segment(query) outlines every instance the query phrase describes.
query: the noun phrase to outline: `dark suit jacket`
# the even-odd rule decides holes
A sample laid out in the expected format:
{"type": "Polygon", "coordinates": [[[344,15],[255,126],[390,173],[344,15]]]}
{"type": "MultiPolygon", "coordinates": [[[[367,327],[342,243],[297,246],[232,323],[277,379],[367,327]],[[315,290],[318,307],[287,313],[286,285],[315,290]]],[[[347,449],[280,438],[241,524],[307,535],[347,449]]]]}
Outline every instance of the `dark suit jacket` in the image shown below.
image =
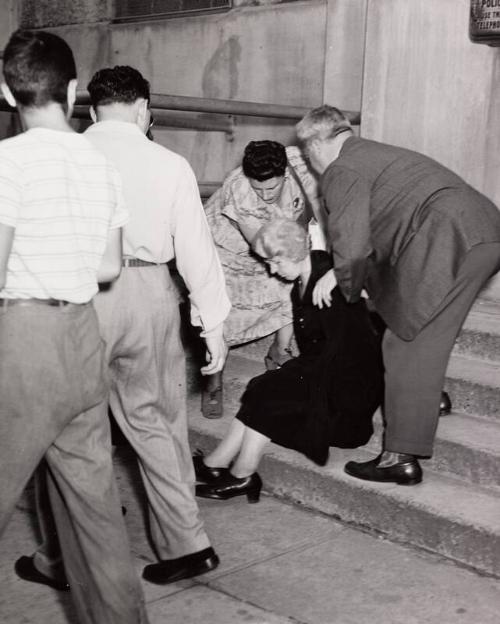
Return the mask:
{"type": "Polygon", "coordinates": [[[495,205],[452,172],[432,159],[413,151],[351,136],[343,145],[338,158],[329,165],[321,179],[321,187],[328,214],[328,232],[333,251],[335,271],[341,289],[348,302],[358,301],[363,287],[367,290],[377,310],[392,331],[405,340],[412,340],[430,319],[452,287],[458,270],[467,252],[475,245],[486,242],[500,241],[500,214],[495,205]]]}

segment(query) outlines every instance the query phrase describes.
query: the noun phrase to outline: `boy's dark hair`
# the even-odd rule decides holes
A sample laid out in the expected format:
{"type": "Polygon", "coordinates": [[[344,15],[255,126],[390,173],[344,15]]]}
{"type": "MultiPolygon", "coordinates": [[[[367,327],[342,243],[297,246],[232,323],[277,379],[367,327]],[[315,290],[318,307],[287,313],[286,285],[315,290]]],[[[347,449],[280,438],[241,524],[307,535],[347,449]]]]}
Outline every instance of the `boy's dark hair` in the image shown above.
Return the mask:
{"type": "Polygon", "coordinates": [[[98,106],[114,103],[134,103],[138,98],[143,98],[149,101],[150,97],[150,87],[149,83],[142,75],[139,71],[129,66],[116,66],[113,68],[105,68],[95,73],[87,87],[90,95],[91,104],[94,108],[98,106]]]}
{"type": "Polygon", "coordinates": [[[18,104],[23,107],[42,107],[52,102],[56,102],[64,106],[67,101],[67,88],[70,81],[76,78],[76,67],[72,51],[68,44],[57,35],[43,31],[16,30],[10,38],[4,51],[3,58],[3,72],[6,82],[18,104]]]}
{"type": "Polygon", "coordinates": [[[269,140],[263,140],[259,141],[252,141],[245,147],[242,163],[242,170],[246,177],[254,179],[258,181],[264,181],[274,177],[280,177],[284,175],[287,164],[287,157],[285,147],[281,144],[277,142],[269,140]]]}

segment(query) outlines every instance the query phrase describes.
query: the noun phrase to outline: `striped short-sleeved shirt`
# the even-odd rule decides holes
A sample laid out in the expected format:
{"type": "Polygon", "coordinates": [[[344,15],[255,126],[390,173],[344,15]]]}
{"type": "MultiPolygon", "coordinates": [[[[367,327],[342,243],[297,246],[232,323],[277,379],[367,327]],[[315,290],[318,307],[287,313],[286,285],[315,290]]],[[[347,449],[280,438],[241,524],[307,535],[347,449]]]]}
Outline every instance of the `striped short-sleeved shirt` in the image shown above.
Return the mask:
{"type": "Polygon", "coordinates": [[[2,298],[54,298],[82,304],[90,300],[97,292],[97,271],[103,256],[110,229],[123,226],[129,218],[124,205],[119,175],[100,152],[81,134],[34,127],[23,134],[0,142],[0,223],[15,228],[12,250],[8,260],[6,283],[0,294],[2,298]]]}

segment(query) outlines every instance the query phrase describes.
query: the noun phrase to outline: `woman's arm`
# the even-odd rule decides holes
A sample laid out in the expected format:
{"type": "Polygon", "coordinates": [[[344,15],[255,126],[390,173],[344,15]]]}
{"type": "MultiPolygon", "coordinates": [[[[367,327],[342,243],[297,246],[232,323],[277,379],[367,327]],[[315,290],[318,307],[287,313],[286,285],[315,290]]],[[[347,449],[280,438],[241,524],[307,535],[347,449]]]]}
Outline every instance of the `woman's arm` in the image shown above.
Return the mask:
{"type": "Polygon", "coordinates": [[[237,226],[243,236],[247,242],[251,245],[257,233],[260,228],[255,228],[243,223],[237,223],[237,226]]]}
{"type": "Polygon", "coordinates": [[[332,290],[337,284],[337,282],[333,268],[332,268],[323,275],[317,282],[313,289],[312,298],[313,304],[317,306],[321,309],[323,306],[330,307],[332,300],[332,290]]]}

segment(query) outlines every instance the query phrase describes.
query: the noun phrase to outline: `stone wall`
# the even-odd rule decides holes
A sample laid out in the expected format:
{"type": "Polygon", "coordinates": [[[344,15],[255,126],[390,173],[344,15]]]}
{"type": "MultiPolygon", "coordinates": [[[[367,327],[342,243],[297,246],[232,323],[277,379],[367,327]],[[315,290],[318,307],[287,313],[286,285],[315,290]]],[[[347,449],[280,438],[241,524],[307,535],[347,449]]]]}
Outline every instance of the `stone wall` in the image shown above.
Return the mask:
{"type": "MultiPolygon", "coordinates": [[[[500,48],[470,42],[468,35],[470,0],[420,0],[416,2],[401,0],[370,0],[368,4],[362,107],[362,133],[365,137],[401,145],[424,153],[447,165],[500,206],[500,48]]],[[[500,301],[500,277],[496,277],[484,294],[500,301]]]]}
{"type": "MultiPolygon", "coordinates": [[[[66,38],[75,51],[82,89],[94,71],[106,65],[131,64],[141,70],[151,81],[152,92],[313,107],[325,101],[346,109],[363,111],[360,135],[417,149],[445,163],[500,205],[499,161],[500,157],[500,49],[471,43],[468,37],[469,0],[310,0],[295,1],[235,0],[232,11],[190,17],[123,24],[110,23],[111,0],[5,0],[0,7],[0,33],[4,40],[18,10],[22,23],[52,28],[66,38]]],[[[283,121],[236,117],[233,141],[221,132],[172,129],[155,130],[155,139],[188,157],[200,181],[218,181],[240,160],[243,147],[249,139],[272,138],[289,144],[294,141],[293,123],[283,121]]]]}
{"type": "MultiPolygon", "coordinates": [[[[52,29],[66,39],[74,49],[82,90],[95,70],[107,65],[129,64],[138,68],[150,80],[152,92],[169,94],[228,99],[312,107],[323,102],[325,90],[325,60],[333,41],[327,42],[327,25],[337,33],[333,48],[336,54],[353,59],[348,69],[351,75],[336,73],[328,82],[336,87],[330,103],[359,111],[360,105],[363,50],[363,29],[354,34],[344,27],[349,23],[351,10],[364,6],[367,0],[337,0],[335,6],[341,17],[329,20],[330,3],[324,0],[311,0],[280,2],[236,2],[232,11],[181,18],[132,23],[112,24],[102,19],[105,4],[94,0],[72,2],[57,0],[20,0],[25,21],[30,15],[37,25],[67,22],[52,29]],[[73,7],[73,16],[56,9],[58,5],[73,7]]],[[[288,144],[295,141],[293,122],[259,118],[237,117],[232,142],[224,133],[175,129],[155,129],[155,139],[188,157],[200,181],[220,181],[226,173],[240,161],[243,148],[250,139],[272,138],[288,144]]]]}

